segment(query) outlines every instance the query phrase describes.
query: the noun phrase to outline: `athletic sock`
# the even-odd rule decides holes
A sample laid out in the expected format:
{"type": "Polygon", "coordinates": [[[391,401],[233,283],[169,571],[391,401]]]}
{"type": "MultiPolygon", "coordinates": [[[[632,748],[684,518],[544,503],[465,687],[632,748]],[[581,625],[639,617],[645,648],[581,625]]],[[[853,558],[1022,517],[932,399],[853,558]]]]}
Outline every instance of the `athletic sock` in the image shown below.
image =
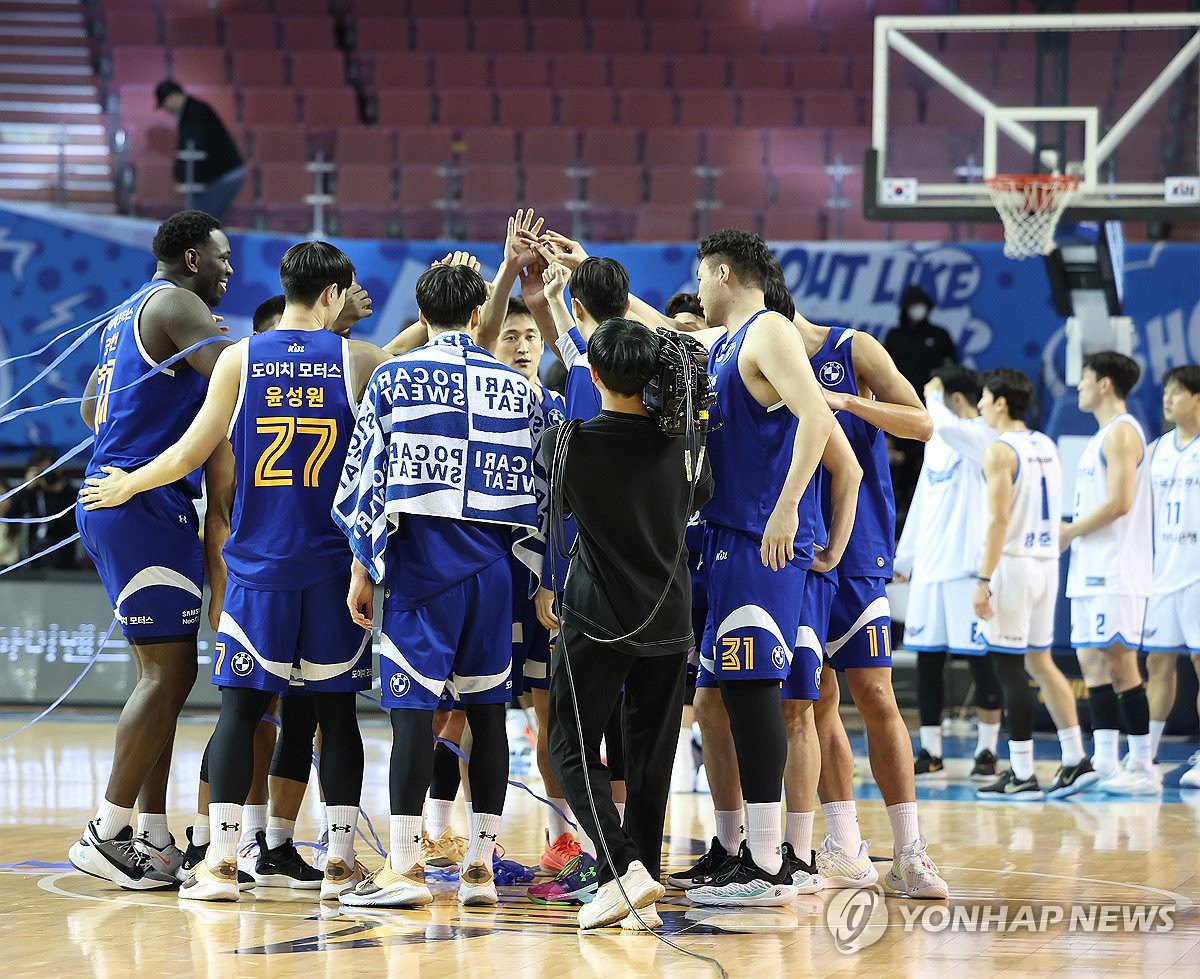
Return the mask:
{"type": "Polygon", "coordinates": [[[1084,758],[1084,751],[1080,726],[1076,725],[1071,727],[1058,729],[1058,738],[1061,750],[1061,762],[1064,768],[1071,767],[1078,764],[1084,758]]]}
{"type": "Polygon", "coordinates": [[[976,757],[985,750],[991,751],[993,755],[997,752],[1000,723],[987,723],[979,720],[977,728],[977,745],[974,753],[976,757]]]}
{"type": "Polygon", "coordinates": [[[257,832],[266,830],[268,825],[268,805],[247,805],[243,807],[242,816],[243,830],[240,844],[244,846],[255,842],[257,832]]]}
{"type": "Polygon", "coordinates": [[[782,853],[781,849],[782,837],[781,824],[782,802],[769,802],[767,803],[746,803],[747,831],[747,841],[752,858],[758,867],[770,874],[777,874],[782,866],[782,853]]]}
{"type": "Polygon", "coordinates": [[[547,828],[550,843],[556,840],[562,835],[573,831],[566,820],[572,815],[568,804],[565,798],[552,798],[548,800],[558,811],[553,808],[549,811],[547,819],[547,828]]]}
{"type": "Polygon", "coordinates": [[[899,854],[904,848],[917,841],[920,835],[918,821],[917,803],[913,801],[891,805],[887,807],[887,813],[891,826],[894,839],[894,855],[899,854]]]}
{"type": "Polygon", "coordinates": [[[620,821],[623,825],[624,816],[626,807],[626,803],[622,802],[614,803],[620,821]]]}
{"type": "Polygon", "coordinates": [[[746,837],[746,829],[743,809],[728,811],[716,811],[716,837],[728,854],[736,854],[741,843],[746,837]]]}
{"type": "Polygon", "coordinates": [[[266,842],[268,849],[274,849],[280,846],[290,839],[294,839],[296,821],[283,819],[275,816],[271,816],[266,827],[266,842]]]}
{"type": "Polygon", "coordinates": [[[921,725],[920,730],[920,739],[921,747],[927,751],[931,756],[939,759],[943,757],[942,728],[938,725],[921,725]]]}
{"type": "Polygon", "coordinates": [[[420,860],[420,840],[422,828],[422,816],[392,815],[390,819],[390,848],[389,859],[392,870],[403,875],[420,860]]]}
{"type": "Polygon", "coordinates": [[[1120,766],[1119,749],[1119,731],[1114,729],[1098,729],[1093,731],[1094,746],[1093,763],[1097,770],[1104,772],[1114,771],[1120,766]]]}
{"type": "Polygon", "coordinates": [[[332,859],[339,859],[352,868],[355,861],[355,838],[360,809],[355,806],[326,806],[326,815],[330,827],[327,851],[327,862],[332,859]]]}
{"type": "Polygon", "coordinates": [[[787,812],[785,818],[785,839],[789,844],[798,858],[806,863],[810,860],[812,851],[813,830],[815,815],[814,811],[806,812],[787,812]]]}
{"type": "Polygon", "coordinates": [[[207,845],[211,841],[209,818],[208,813],[197,813],[192,828],[192,833],[191,840],[192,844],[198,847],[207,845]]]}
{"type": "Polygon", "coordinates": [[[236,803],[210,803],[209,809],[211,840],[206,856],[206,864],[213,869],[222,860],[236,858],[241,837],[244,820],[243,806],[236,803]]]}
{"type": "Polygon", "coordinates": [[[451,824],[454,801],[431,798],[427,800],[425,811],[425,830],[430,838],[436,840],[451,824]]]}
{"type": "Polygon", "coordinates": [[[854,800],[827,803],[822,805],[827,832],[839,846],[852,856],[856,856],[861,848],[862,839],[854,800]]]}
{"type": "Polygon", "coordinates": [[[95,818],[97,836],[103,840],[109,840],[114,838],[126,827],[131,825],[133,809],[115,806],[104,799],[97,810],[95,818]]]}
{"type": "Polygon", "coordinates": [[[1147,734],[1129,734],[1128,739],[1129,754],[1140,766],[1148,769],[1152,766],[1153,758],[1151,747],[1151,737],[1147,734]]]}
{"type": "Polygon", "coordinates": [[[1152,758],[1158,758],[1162,737],[1165,731],[1166,721],[1151,720],[1149,726],[1149,733],[1151,740],[1151,750],[1152,758]]]}
{"type": "Polygon", "coordinates": [[[462,866],[468,869],[474,862],[481,862],[490,870],[502,817],[497,814],[473,813],[468,848],[464,857],[462,866]]]}
{"type": "Polygon", "coordinates": [[[1014,773],[1018,780],[1025,781],[1034,776],[1033,752],[1033,741],[1015,741],[1009,740],[1009,747],[1010,762],[1014,773]]]}
{"type": "Polygon", "coordinates": [[[137,819],[136,836],[161,850],[172,842],[165,813],[139,813],[137,819]]]}

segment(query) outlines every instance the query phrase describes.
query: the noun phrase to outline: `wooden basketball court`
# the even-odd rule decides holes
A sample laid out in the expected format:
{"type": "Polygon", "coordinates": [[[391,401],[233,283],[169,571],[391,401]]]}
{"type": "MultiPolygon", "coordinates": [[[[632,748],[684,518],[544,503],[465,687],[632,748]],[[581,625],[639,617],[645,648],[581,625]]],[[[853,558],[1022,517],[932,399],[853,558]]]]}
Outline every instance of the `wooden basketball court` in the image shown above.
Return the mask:
{"type": "MultiPolygon", "coordinates": [[[[855,952],[841,952],[827,922],[827,907],[846,891],[804,897],[784,909],[695,909],[674,890],[660,907],[664,936],[687,950],[718,960],[730,976],[925,976],[957,973],[975,978],[1041,975],[1195,976],[1200,959],[1200,792],[1168,789],[1161,802],[1104,801],[1100,795],[1069,803],[983,804],[973,800],[962,757],[947,764],[951,776],[935,787],[921,786],[921,826],[953,896],[948,906],[886,898],[840,913],[839,940],[870,944],[855,952]]],[[[93,811],[109,767],[113,718],[55,716],[0,746],[0,887],[5,959],[16,975],[177,976],[335,976],[354,974],[400,977],[500,974],[549,977],[716,976],[716,969],[647,935],[610,930],[579,934],[572,911],[541,908],[524,899],[524,887],[502,889],[499,909],[459,910],[452,883],[436,885],[436,903],[426,911],[346,912],[301,893],[267,888],[235,905],[182,906],[174,893],[128,893],[70,869],[65,852],[93,811]]],[[[670,869],[690,862],[708,844],[713,818],[707,795],[675,795],[668,822],[670,869]]],[[[212,722],[207,716],[180,725],[170,802],[172,829],[179,836],[195,811],[195,784],[181,773],[195,772],[212,722]]],[[[541,805],[519,789],[511,789],[502,840],[511,859],[534,865],[540,852],[541,805]]],[[[388,730],[381,722],[364,723],[368,778],[362,805],[386,839],[388,730]]],[[[868,776],[859,792],[863,833],[878,858],[889,854],[887,817],[868,776]]],[[[316,802],[307,798],[296,835],[311,841],[317,834],[316,802]]],[[[1049,777],[1055,745],[1039,743],[1039,768],[1049,777]]],[[[372,867],[381,860],[363,844],[359,856],[372,867]]],[[[6,734],[22,722],[13,715],[0,725],[6,734]]],[[[1190,749],[1171,744],[1176,765],[1190,749]]]]}

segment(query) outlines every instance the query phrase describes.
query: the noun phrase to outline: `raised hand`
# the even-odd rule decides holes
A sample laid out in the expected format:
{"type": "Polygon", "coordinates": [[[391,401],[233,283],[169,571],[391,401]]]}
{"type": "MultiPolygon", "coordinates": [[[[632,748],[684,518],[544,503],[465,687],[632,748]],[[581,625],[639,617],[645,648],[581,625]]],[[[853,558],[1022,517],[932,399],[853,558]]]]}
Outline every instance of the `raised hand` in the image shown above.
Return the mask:
{"type": "Polygon", "coordinates": [[[342,310],[330,328],[331,332],[343,336],[347,335],[355,324],[364,318],[368,318],[373,315],[373,301],[363,286],[353,281],[346,294],[346,300],[342,310]]]}
{"type": "Polygon", "coordinates": [[[432,263],[431,267],[439,265],[452,266],[456,266],[463,265],[473,269],[476,272],[480,271],[481,265],[479,261],[475,256],[465,251],[455,251],[446,255],[443,259],[436,260],[432,263]]]}
{"type": "Polygon", "coordinates": [[[573,270],[589,257],[580,243],[554,231],[548,231],[542,234],[540,241],[544,246],[548,246],[553,256],[553,260],[558,262],[573,270]]]}
{"type": "Polygon", "coordinates": [[[544,285],[544,292],[547,302],[561,299],[570,275],[568,268],[561,263],[556,262],[548,265],[541,275],[544,285]]]}
{"type": "Polygon", "coordinates": [[[514,216],[509,217],[504,248],[504,262],[523,269],[536,262],[538,258],[534,245],[538,240],[539,233],[543,225],[543,218],[535,218],[534,210],[531,208],[527,210],[518,209],[514,216]]]}

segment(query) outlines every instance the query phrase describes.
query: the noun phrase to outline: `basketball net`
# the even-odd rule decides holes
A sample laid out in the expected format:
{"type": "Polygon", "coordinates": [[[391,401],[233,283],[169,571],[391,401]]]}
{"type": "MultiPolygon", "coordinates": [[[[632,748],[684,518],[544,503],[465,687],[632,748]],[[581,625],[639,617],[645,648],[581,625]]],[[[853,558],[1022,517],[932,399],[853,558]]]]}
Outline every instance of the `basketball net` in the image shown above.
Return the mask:
{"type": "Polygon", "coordinates": [[[1004,254],[1009,258],[1020,259],[1049,254],[1055,248],[1054,231],[1066,206],[1079,184],[1078,178],[1072,176],[1052,175],[1025,175],[1003,174],[985,180],[989,193],[1003,223],[1005,234],[1004,254]]]}

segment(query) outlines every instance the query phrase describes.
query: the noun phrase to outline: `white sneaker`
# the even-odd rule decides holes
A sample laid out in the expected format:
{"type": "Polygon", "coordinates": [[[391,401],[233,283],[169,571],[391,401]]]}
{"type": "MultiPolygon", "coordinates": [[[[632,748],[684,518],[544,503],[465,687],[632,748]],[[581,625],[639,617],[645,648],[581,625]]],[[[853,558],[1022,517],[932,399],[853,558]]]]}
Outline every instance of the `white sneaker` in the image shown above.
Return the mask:
{"type": "Polygon", "coordinates": [[[494,906],[498,904],[498,898],[493,870],[481,861],[475,861],[461,871],[458,892],[458,902],[464,906],[494,906]]]}
{"type": "Polygon", "coordinates": [[[641,861],[632,861],[626,872],[620,879],[620,890],[616,881],[610,881],[600,887],[592,901],[581,908],[578,915],[579,928],[584,930],[616,924],[629,914],[629,907],[626,903],[626,896],[634,909],[639,910],[653,904],[664,896],[665,888],[660,882],[651,877],[641,861]]]}
{"type": "Polygon", "coordinates": [[[817,872],[824,882],[824,886],[830,889],[863,888],[872,886],[878,882],[879,874],[869,857],[869,841],[862,841],[857,855],[852,856],[837,843],[831,835],[827,835],[816,856],[817,872]]]}
{"type": "Polygon", "coordinates": [[[1123,796],[1142,796],[1161,795],[1163,788],[1162,782],[1152,767],[1131,759],[1120,772],[1100,783],[1101,789],[1105,794],[1123,796]]]}
{"type": "Polygon", "coordinates": [[[229,858],[220,861],[215,868],[211,868],[204,862],[198,864],[193,873],[180,887],[179,896],[181,900],[215,901],[236,902],[240,899],[237,864],[235,859],[229,858]]]}
{"type": "Polygon", "coordinates": [[[425,882],[424,867],[417,862],[404,873],[393,871],[389,858],[379,870],[365,878],[352,889],[345,889],[338,894],[340,904],[352,907],[422,907],[433,903],[433,896],[425,882]]]}
{"type": "Polygon", "coordinates": [[[352,866],[340,859],[334,858],[325,862],[324,877],[321,886],[320,901],[337,900],[343,891],[354,888],[366,878],[368,872],[362,863],[355,860],[352,866]]]}
{"type": "Polygon", "coordinates": [[[948,886],[938,873],[937,868],[926,854],[927,841],[923,836],[906,847],[895,857],[892,868],[885,878],[885,885],[892,890],[914,899],[943,900],[949,897],[948,886]]]}
{"type": "Polygon", "coordinates": [[[143,837],[137,837],[134,841],[134,845],[149,858],[151,866],[157,871],[178,878],[180,869],[185,861],[185,853],[176,845],[173,836],[169,838],[168,844],[161,848],[155,846],[143,837]]]}
{"type": "Polygon", "coordinates": [[[1200,788],[1200,764],[1196,764],[1181,775],[1179,782],[1180,786],[1186,788],[1200,788]]]}
{"type": "Polygon", "coordinates": [[[655,904],[651,904],[637,911],[637,917],[632,913],[621,919],[620,926],[622,930],[640,932],[661,927],[663,922],[657,911],[655,904]]]}

